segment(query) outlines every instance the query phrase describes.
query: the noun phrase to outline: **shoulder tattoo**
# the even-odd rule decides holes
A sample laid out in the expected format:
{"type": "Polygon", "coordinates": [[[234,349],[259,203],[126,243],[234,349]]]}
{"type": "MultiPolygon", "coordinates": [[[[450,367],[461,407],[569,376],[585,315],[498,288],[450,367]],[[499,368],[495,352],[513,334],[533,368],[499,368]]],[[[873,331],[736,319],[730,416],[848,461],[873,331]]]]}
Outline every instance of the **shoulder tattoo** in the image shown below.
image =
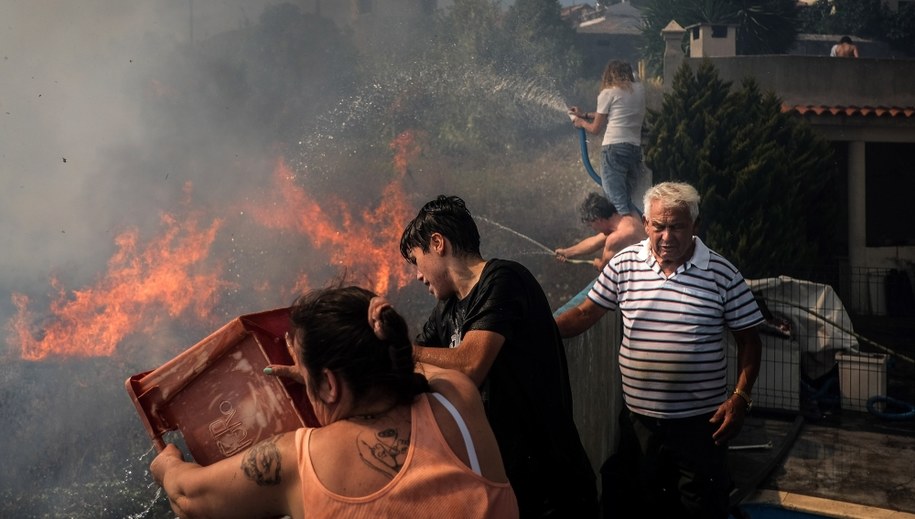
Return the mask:
{"type": "Polygon", "coordinates": [[[243,459],[241,467],[248,478],[253,481],[259,486],[265,486],[278,485],[281,481],[280,473],[281,467],[281,457],[274,439],[269,439],[257,444],[247,451],[243,459]]]}
{"type": "Polygon", "coordinates": [[[361,459],[366,465],[392,479],[402,467],[409,449],[410,436],[400,439],[396,428],[387,428],[371,436],[362,433],[357,439],[357,448],[361,459]]]}

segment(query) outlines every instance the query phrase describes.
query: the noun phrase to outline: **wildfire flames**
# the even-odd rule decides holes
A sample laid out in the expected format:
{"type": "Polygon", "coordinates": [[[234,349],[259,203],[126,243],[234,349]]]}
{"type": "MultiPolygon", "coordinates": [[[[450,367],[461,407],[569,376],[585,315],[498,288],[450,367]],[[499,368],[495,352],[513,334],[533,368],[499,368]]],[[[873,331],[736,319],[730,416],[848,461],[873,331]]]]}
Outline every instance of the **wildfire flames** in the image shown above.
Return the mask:
{"type": "MultiPolygon", "coordinates": [[[[225,279],[224,259],[212,257],[221,229],[225,226],[223,217],[213,219],[208,225],[201,225],[202,215],[191,213],[182,218],[168,214],[161,216],[161,233],[146,244],[140,243],[139,231],[131,230],[121,233],[115,240],[116,252],[108,262],[107,272],[92,286],[68,292],[57,278],[51,278],[51,287],[56,291],[42,325],[35,324],[39,317],[29,307],[29,295],[14,293],[11,298],[18,312],[8,323],[11,343],[25,360],[41,360],[49,356],[110,356],[122,340],[132,334],[148,332],[162,319],[189,316],[206,321],[224,291],[235,284],[225,279]]],[[[410,270],[398,253],[400,234],[412,211],[407,203],[402,183],[409,163],[420,150],[412,132],[403,132],[391,142],[395,178],[383,189],[380,205],[355,216],[343,200],[315,200],[296,180],[296,173],[281,159],[277,161],[272,178],[272,199],[267,203],[249,203],[244,213],[265,229],[295,233],[329,255],[329,263],[373,282],[373,291],[383,294],[412,280],[410,270]]],[[[308,288],[308,271],[302,271],[293,285],[297,291],[308,288]]],[[[264,281],[255,279],[245,281],[256,287],[264,281]]]]}

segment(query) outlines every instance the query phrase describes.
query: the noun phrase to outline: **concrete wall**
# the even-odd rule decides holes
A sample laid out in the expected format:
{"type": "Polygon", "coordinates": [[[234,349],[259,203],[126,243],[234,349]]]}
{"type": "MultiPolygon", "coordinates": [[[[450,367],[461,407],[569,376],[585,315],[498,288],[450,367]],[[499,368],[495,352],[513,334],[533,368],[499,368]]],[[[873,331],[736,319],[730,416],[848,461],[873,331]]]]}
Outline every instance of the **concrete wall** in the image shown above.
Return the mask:
{"type": "MultiPolygon", "coordinates": [[[[773,90],[788,104],[808,104],[870,106],[915,106],[915,60],[833,58],[826,56],[801,56],[779,55],[775,56],[744,56],[708,58],[718,70],[721,78],[733,81],[737,84],[743,77],[755,77],[764,90],[773,90]]],[[[701,60],[686,58],[688,64],[701,60]]]]}
{"type": "Polygon", "coordinates": [[[600,466],[613,451],[618,441],[617,417],[623,406],[618,365],[616,355],[621,338],[619,312],[612,312],[607,314],[591,329],[577,337],[565,340],[566,351],[574,403],[574,417],[581,438],[598,478],[600,466]]]}
{"type": "MultiPolygon", "coordinates": [[[[818,56],[829,56],[832,48],[844,35],[799,34],[791,48],[786,54],[793,55],[818,56]]],[[[906,59],[905,53],[898,49],[893,48],[886,42],[853,38],[854,43],[858,49],[860,58],[889,58],[906,59]]]]}
{"type": "Polygon", "coordinates": [[[736,33],[737,27],[733,25],[717,25],[701,24],[697,27],[695,26],[687,28],[690,38],[690,57],[699,57],[706,56],[710,57],[725,56],[734,56],[736,53],[736,33]],[[725,33],[717,37],[713,36],[716,30],[720,30],[725,33]]]}

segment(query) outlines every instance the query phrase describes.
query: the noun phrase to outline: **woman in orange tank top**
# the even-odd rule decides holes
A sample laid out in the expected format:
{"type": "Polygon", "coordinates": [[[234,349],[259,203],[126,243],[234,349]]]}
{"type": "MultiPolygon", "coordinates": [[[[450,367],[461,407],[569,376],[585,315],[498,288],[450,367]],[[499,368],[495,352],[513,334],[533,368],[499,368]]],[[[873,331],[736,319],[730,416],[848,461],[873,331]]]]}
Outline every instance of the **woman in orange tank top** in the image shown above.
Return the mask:
{"type": "Polygon", "coordinates": [[[284,433],[207,467],[184,461],[177,447],[170,445],[153,460],[150,471],[168,495],[172,509],[180,517],[317,517],[347,518],[408,517],[412,519],[448,517],[475,518],[517,518],[517,501],[505,474],[495,437],[487,422],[479,392],[470,379],[458,372],[424,366],[417,373],[406,323],[384,300],[359,287],[341,287],[309,292],[292,305],[292,336],[286,339],[297,365],[291,367],[273,366],[276,372],[302,381],[321,426],[284,433]]]}

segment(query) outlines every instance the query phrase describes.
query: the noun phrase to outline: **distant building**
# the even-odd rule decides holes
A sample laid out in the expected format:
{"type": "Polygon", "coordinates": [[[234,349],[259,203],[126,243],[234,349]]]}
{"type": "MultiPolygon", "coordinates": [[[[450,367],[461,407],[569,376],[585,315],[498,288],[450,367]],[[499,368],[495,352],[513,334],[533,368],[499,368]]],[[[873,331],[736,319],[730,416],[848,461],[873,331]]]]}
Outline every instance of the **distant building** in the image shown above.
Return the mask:
{"type": "Polygon", "coordinates": [[[690,40],[690,57],[708,57],[731,56],[736,55],[736,42],[737,24],[696,24],[685,28],[690,40]]]}
{"type": "Polygon", "coordinates": [[[560,15],[562,19],[570,23],[574,26],[578,26],[580,23],[590,19],[598,15],[598,11],[596,7],[589,4],[577,4],[570,6],[562,7],[560,15]]]}
{"type": "Polygon", "coordinates": [[[621,59],[629,62],[635,69],[641,59],[641,49],[643,45],[643,39],[641,31],[642,21],[641,11],[626,0],[622,2],[597,8],[591,8],[586,3],[568,8],[566,20],[570,21],[578,34],[577,45],[583,56],[585,69],[598,77],[610,59],[621,59]]]}
{"type": "Polygon", "coordinates": [[[664,90],[670,90],[673,76],[683,62],[690,64],[707,59],[716,67],[721,79],[737,84],[747,77],[753,77],[763,90],[773,90],[783,101],[782,110],[805,119],[831,143],[836,152],[837,166],[844,177],[845,200],[838,200],[848,218],[836,223],[847,239],[847,265],[851,268],[901,269],[909,271],[909,278],[915,277],[915,229],[905,215],[915,189],[915,59],[831,58],[827,54],[805,55],[706,56],[701,53],[685,57],[679,45],[686,31],[673,21],[664,31],[666,45],[664,69],[664,90]]]}

